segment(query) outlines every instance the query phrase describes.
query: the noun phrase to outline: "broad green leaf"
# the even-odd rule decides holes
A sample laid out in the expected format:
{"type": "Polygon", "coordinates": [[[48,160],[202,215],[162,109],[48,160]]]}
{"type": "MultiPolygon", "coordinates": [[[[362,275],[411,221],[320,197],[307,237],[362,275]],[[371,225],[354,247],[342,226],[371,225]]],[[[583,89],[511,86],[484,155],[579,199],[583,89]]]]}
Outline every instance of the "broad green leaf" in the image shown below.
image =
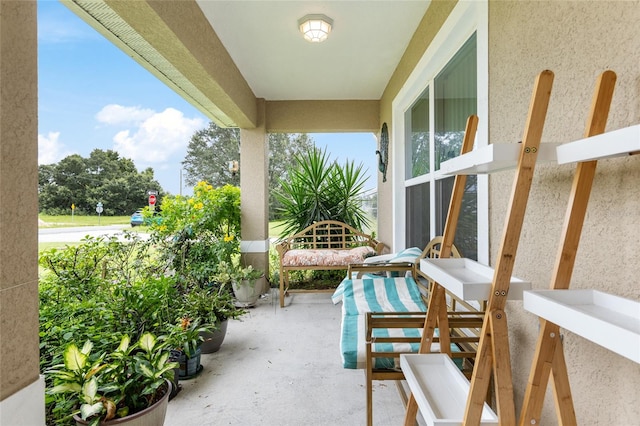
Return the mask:
{"type": "Polygon", "coordinates": [[[65,351],[63,356],[64,360],[65,367],[69,370],[76,372],[80,371],[85,367],[87,360],[87,355],[80,351],[75,344],[70,344],[65,351]]]}
{"type": "Polygon", "coordinates": [[[156,344],[156,340],[154,336],[150,333],[145,333],[140,337],[139,344],[140,348],[141,348],[147,352],[151,352],[156,344]]]}
{"type": "Polygon", "coordinates": [[[166,364],[166,366],[156,372],[154,376],[158,378],[161,377],[167,372],[174,369],[179,367],[179,363],[175,362],[171,362],[171,363],[166,364]]]}
{"type": "Polygon", "coordinates": [[[52,370],[48,370],[47,373],[55,377],[55,378],[63,380],[68,381],[74,380],[77,376],[77,375],[73,373],[68,371],[52,370]]]}
{"type": "Polygon", "coordinates": [[[169,352],[166,352],[166,351],[161,354],[156,363],[156,368],[163,368],[166,363],[168,358],[169,358],[169,352]]]}
{"type": "Polygon", "coordinates": [[[126,352],[129,346],[130,342],[130,338],[128,335],[124,335],[122,339],[118,348],[117,347],[117,351],[122,352],[126,352]]]}
{"type": "Polygon", "coordinates": [[[151,365],[148,361],[144,360],[142,360],[136,364],[136,370],[140,373],[147,377],[154,377],[154,373],[153,369],[151,365]]]}
{"type": "Polygon", "coordinates": [[[93,347],[93,343],[91,341],[87,340],[83,346],[81,352],[86,355],[89,355],[93,347]]]}
{"type": "Polygon", "coordinates": [[[79,383],[75,382],[73,383],[67,383],[59,385],[56,386],[49,390],[49,393],[52,394],[62,393],[69,392],[80,392],[82,388],[82,387],[79,383]]]}
{"type": "Polygon", "coordinates": [[[82,419],[85,420],[94,415],[99,414],[101,413],[104,407],[103,406],[102,402],[97,402],[99,403],[91,404],[82,404],[81,407],[80,411],[82,419]]]}
{"type": "Polygon", "coordinates": [[[106,394],[114,392],[119,391],[120,388],[117,383],[110,383],[108,384],[100,387],[100,391],[104,394],[106,394]]]}
{"type": "Polygon", "coordinates": [[[84,400],[88,403],[92,403],[95,400],[98,388],[98,383],[96,378],[94,375],[89,381],[84,384],[82,388],[82,392],[84,396],[84,400]]]}

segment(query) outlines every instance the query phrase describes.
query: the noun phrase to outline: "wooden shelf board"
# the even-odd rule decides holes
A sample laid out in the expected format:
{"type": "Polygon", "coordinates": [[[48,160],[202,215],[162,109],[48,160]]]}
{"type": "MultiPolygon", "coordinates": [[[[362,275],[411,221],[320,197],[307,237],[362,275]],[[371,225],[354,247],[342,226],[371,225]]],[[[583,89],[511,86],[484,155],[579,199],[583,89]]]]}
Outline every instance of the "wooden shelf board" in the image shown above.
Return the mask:
{"type": "MultiPolygon", "coordinates": [[[[400,364],[408,385],[417,403],[423,418],[429,426],[446,426],[461,425],[465,413],[466,403],[469,392],[469,382],[447,354],[402,354],[400,358],[400,364]]],[[[480,425],[498,425],[498,417],[485,402],[480,425]]]]}
{"type": "Polygon", "coordinates": [[[557,160],[558,164],[596,160],[628,155],[640,152],[640,124],[638,124],[568,143],[557,146],[557,160]]]}
{"type": "MultiPolygon", "coordinates": [[[[478,148],[466,154],[448,160],[440,164],[440,171],[446,175],[466,175],[485,174],[510,169],[515,169],[517,166],[521,149],[521,143],[494,143],[481,148],[478,148]]],[[[538,163],[547,162],[556,162],[556,148],[561,144],[553,143],[545,143],[540,145],[540,149],[537,160],[538,163]]]]}
{"type": "Polygon", "coordinates": [[[585,289],[577,290],[534,290],[525,292],[523,305],[525,309],[561,327],[640,364],[640,303],[617,296],[595,290],[585,289]]]}
{"type": "MultiPolygon", "coordinates": [[[[457,296],[464,300],[488,300],[492,287],[494,275],[494,269],[470,259],[462,258],[426,258],[420,260],[420,270],[426,275],[457,296]]],[[[531,283],[512,276],[509,290],[508,299],[513,300],[521,300],[524,290],[531,290],[531,283]]]]}

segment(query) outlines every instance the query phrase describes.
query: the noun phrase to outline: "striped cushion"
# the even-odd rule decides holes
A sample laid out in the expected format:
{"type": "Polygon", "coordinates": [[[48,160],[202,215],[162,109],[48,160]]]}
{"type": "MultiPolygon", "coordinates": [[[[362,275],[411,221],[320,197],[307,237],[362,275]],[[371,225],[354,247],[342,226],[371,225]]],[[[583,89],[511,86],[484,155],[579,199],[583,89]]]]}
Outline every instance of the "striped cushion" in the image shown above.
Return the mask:
{"type": "MultiPolygon", "coordinates": [[[[332,297],[334,304],[343,301],[342,314],[342,333],[340,345],[344,369],[366,368],[365,329],[365,312],[424,312],[426,309],[415,281],[410,276],[401,278],[370,278],[351,280],[345,278],[332,297]]],[[[392,335],[396,336],[419,337],[421,331],[417,329],[399,329],[389,330],[377,330],[374,335],[379,337],[392,335]]],[[[399,350],[409,352],[417,352],[419,344],[390,344],[376,344],[376,351],[399,350]]],[[[385,359],[377,358],[375,368],[396,368],[393,359],[385,359]]]]}
{"type": "Polygon", "coordinates": [[[365,259],[364,264],[374,263],[400,263],[415,262],[421,254],[422,250],[417,247],[412,247],[400,251],[400,252],[389,254],[369,257],[365,259]]]}
{"type": "MultiPolygon", "coordinates": [[[[417,247],[412,247],[400,251],[400,252],[384,255],[369,257],[363,263],[368,264],[403,263],[415,263],[423,251],[417,247]]],[[[398,272],[388,272],[387,277],[398,277],[403,275],[398,272]]],[[[406,275],[409,276],[411,272],[407,272],[406,275]]]]}

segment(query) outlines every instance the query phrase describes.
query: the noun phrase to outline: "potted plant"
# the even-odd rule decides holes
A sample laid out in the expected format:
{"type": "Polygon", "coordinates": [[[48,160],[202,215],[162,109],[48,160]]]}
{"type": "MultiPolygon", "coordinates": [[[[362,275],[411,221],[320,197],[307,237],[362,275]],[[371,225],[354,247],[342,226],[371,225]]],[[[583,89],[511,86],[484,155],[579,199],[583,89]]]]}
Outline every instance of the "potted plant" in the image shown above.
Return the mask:
{"type": "Polygon", "coordinates": [[[198,319],[200,323],[210,329],[199,333],[203,340],[201,346],[201,352],[205,354],[216,352],[220,347],[224,339],[229,319],[236,319],[245,313],[245,310],[235,305],[233,296],[230,287],[220,283],[215,282],[202,286],[196,284],[189,287],[185,292],[183,296],[183,315],[192,318],[198,319]]]}
{"type": "Polygon", "coordinates": [[[216,278],[223,283],[231,283],[234,295],[238,304],[242,307],[247,307],[254,306],[260,295],[260,289],[256,285],[257,280],[264,276],[263,272],[255,269],[250,265],[246,267],[241,266],[239,261],[233,262],[226,262],[222,261],[219,265],[219,272],[216,278]]]}
{"type": "Polygon", "coordinates": [[[201,356],[201,344],[203,340],[201,334],[202,332],[211,331],[210,327],[201,325],[200,319],[193,319],[187,316],[184,316],[177,319],[176,323],[170,326],[168,334],[166,338],[172,348],[171,353],[172,359],[178,362],[179,370],[179,379],[191,379],[200,373],[204,367],[200,364],[201,356]]]}
{"type": "Polygon", "coordinates": [[[45,372],[53,377],[54,387],[47,393],[54,394],[65,394],[74,404],[74,419],[78,425],[118,424],[137,425],[163,425],[168,400],[171,390],[171,382],[166,378],[177,365],[169,360],[169,352],[166,341],[155,337],[150,333],[144,333],[136,343],[131,346],[129,336],[124,335],[115,351],[94,356],[90,353],[94,344],[88,340],[81,349],[74,344],[67,345],[63,355],[64,364],[59,364],[45,372]]]}

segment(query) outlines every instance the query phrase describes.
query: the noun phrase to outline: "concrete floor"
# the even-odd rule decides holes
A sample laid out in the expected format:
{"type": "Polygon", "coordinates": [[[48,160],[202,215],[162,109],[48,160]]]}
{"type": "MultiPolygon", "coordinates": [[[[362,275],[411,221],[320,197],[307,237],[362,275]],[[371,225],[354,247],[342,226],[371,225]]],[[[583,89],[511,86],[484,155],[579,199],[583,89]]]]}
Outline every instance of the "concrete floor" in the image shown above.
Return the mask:
{"type": "MultiPolygon", "coordinates": [[[[287,297],[287,307],[280,309],[276,291],[262,299],[240,320],[230,321],[225,339],[220,350],[215,353],[202,355],[203,372],[194,379],[181,381],[182,391],[169,403],[165,426],[214,425],[332,425],[366,425],[365,375],[363,370],[351,370],[342,368],[339,346],[341,315],[341,305],[332,305],[329,293],[300,293],[287,297]]],[[[403,424],[404,408],[394,381],[376,381],[374,385],[374,424],[387,426],[403,424]]]]}

